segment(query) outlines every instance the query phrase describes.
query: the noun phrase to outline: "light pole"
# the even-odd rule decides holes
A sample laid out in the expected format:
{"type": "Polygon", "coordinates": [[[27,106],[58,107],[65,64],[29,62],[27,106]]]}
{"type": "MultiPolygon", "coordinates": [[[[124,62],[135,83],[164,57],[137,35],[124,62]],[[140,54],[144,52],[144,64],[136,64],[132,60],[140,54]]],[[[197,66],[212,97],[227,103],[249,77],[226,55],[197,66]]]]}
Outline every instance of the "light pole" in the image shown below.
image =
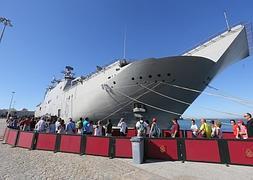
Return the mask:
{"type": "Polygon", "coordinates": [[[7,119],[8,119],[11,112],[11,108],[14,96],[15,92],[13,91],[12,93],[10,102],[8,111],[7,115],[7,119]]]}
{"type": "Polygon", "coordinates": [[[4,25],[4,26],[1,33],[0,40],[0,44],[1,42],[5,31],[7,25],[8,26],[12,27],[14,25],[12,25],[10,20],[6,18],[2,17],[0,17],[0,23],[3,23],[4,25]]]}

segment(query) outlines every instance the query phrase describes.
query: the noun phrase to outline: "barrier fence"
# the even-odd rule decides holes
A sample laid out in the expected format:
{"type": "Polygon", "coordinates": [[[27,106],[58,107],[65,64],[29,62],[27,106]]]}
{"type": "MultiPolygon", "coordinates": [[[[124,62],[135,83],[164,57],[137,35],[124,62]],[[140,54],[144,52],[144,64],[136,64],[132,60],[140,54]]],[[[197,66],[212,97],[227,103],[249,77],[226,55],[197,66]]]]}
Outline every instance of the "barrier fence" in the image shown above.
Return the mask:
{"type": "MultiPolygon", "coordinates": [[[[191,138],[191,134],[187,131],[182,131],[182,136],[187,136],[187,138],[145,138],[144,143],[144,155],[145,159],[155,159],[175,161],[187,161],[206,162],[213,163],[232,164],[253,166],[253,139],[244,140],[230,139],[231,135],[228,132],[225,139],[209,139],[191,138]]],[[[27,132],[6,128],[4,138],[5,142],[10,145],[28,149],[46,150],[56,152],[76,153],[81,155],[86,154],[90,155],[103,156],[112,158],[116,157],[125,158],[132,158],[132,146],[130,141],[130,137],[105,137],[103,136],[99,137],[95,136],[59,134],[27,132]]]]}

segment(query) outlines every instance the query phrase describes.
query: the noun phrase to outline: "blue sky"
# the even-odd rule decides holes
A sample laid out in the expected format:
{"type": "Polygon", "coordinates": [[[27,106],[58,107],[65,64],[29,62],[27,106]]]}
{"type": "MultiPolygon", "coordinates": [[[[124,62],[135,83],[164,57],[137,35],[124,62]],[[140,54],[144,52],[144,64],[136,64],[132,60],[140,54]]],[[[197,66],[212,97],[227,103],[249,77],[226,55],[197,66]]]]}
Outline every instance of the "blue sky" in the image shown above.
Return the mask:
{"type": "MultiPolygon", "coordinates": [[[[225,0],[179,0],[175,1],[169,0],[52,0],[0,0],[0,15],[12,20],[14,27],[7,29],[0,47],[1,78],[0,99],[0,108],[8,108],[12,91],[16,91],[14,107],[18,109],[25,107],[32,110],[42,100],[45,90],[53,76],[61,77],[60,72],[67,65],[73,66],[77,75],[87,74],[95,70],[96,65],[103,65],[123,56],[123,37],[125,26],[127,30],[127,58],[134,59],[142,59],[150,57],[162,57],[180,54],[210,36],[222,30],[226,27],[222,11],[227,10],[229,22],[233,24],[243,21],[252,22],[253,12],[252,13],[253,1],[225,0]]],[[[253,101],[252,89],[253,89],[252,76],[253,62],[251,56],[245,60],[231,66],[221,73],[212,81],[211,85],[227,93],[253,101]]],[[[202,117],[226,117],[227,115],[212,112],[201,109],[197,106],[206,106],[216,109],[236,113],[253,112],[253,108],[246,107],[217,98],[201,95],[186,112],[187,115],[202,117]]],[[[216,91],[207,89],[206,91],[216,91]]]]}

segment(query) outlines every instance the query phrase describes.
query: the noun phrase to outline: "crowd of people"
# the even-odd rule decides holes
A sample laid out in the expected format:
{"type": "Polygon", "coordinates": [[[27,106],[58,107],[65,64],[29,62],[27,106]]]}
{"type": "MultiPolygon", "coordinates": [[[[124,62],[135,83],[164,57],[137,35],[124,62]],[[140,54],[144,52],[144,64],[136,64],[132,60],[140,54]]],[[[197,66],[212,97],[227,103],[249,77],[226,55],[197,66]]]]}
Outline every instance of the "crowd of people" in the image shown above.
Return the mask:
{"type": "MultiPolygon", "coordinates": [[[[100,121],[99,120],[96,124],[87,117],[84,118],[80,117],[76,122],[71,118],[69,118],[67,123],[62,119],[54,116],[52,117],[42,117],[38,119],[33,117],[19,118],[11,117],[7,119],[7,126],[11,128],[26,131],[31,131],[48,133],[71,134],[82,134],[98,136],[112,136],[113,128],[113,124],[109,118],[105,124],[100,121]]],[[[219,120],[212,121],[211,120],[209,124],[206,119],[201,119],[199,129],[194,119],[192,119],[190,128],[192,132],[192,137],[213,138],[221,138],[223,137],[221,128],[222,124],[219,120]]],[[[244,116],[247,122],[245,125],[243,120],[237,120],[239,121],[231,120],[232,130],[233,128],[233,133],[236,139],[246,139],[249,137],[253,137],[253,119],[251,113],[246,113],[244,116]]],[[[137,131],[137,136],[155,138],[161,137],[161,129],[158,127],[157,118],[153,118],[151,123],[147,120],[145,120],[141,117],[136,120],[137,121],[135,127],[137,131]]],[[[170,133],[172,138],[180,137],[180,126],[176,118],[172,120],[172,125],[170,133]]],[[[117,126],[119,128],[120,136],[126,136],[128,132],[128,128],[127,124],[123,118],[121,118],[117,126]]]]}
{"type": "MultiPolygon", "coordinates": [[[[222,125],[221,121],[217,120],[216,121],[212,120],[209,125],[205,119],[201,119],[201,124],[200,128],[198,128],[194,119],[191,120],[192,124],[190,128],[192,132],[192,136],[195,137],[213,138],[222,138],[223,136],[221,127],[222,125]]],[[[243,120],[238,120],[237,122],[234,120],[230,120],[230,124],[232,125],[233,134],[236,139],[247,139],[253,137],[253,119],[251,114],[250,113],[246,113],[245,115],[244,113],[244,117],[247,122],[246,125],[243,120]]]]}

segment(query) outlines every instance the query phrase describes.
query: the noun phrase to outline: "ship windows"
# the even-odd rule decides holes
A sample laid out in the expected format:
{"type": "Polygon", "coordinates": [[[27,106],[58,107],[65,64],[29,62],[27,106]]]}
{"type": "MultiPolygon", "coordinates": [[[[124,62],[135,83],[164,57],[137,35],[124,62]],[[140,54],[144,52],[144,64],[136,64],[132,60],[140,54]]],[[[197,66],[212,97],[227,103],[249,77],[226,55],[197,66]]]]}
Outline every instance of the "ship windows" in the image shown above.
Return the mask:
{"type": "Polygon", "coordinates": [[[113,84],[116,84],[115,80],[114,82],[113,80],[113,84]]]}
{"type": "Polygon", "coordinates": [[[171,74],[169,73],[167,73],[167,76],[171,76],[171,74]]]}
{"type": "Polygon", "coordinates": [[[110,76],[107,78],[110,79],[112,77],[110,76]]]}
{"type": "Polygon", "coordinates": [[[152,75],[147,76],[150,78],[152,78],[152,75]]]}
{"type": "Polygon", "coordinates": [[[158,77],[161,77],[161,74],[157,74],[158,77]]]}
{"type": "Polygon", "coordinates": [[[132,77],[132,81],[133,80],[136,78],[132,77]]]}
{"type": "Polygon", "coordinates": [[[141,79],[142,79],[142,76],[138,77],[141,79]]]}

